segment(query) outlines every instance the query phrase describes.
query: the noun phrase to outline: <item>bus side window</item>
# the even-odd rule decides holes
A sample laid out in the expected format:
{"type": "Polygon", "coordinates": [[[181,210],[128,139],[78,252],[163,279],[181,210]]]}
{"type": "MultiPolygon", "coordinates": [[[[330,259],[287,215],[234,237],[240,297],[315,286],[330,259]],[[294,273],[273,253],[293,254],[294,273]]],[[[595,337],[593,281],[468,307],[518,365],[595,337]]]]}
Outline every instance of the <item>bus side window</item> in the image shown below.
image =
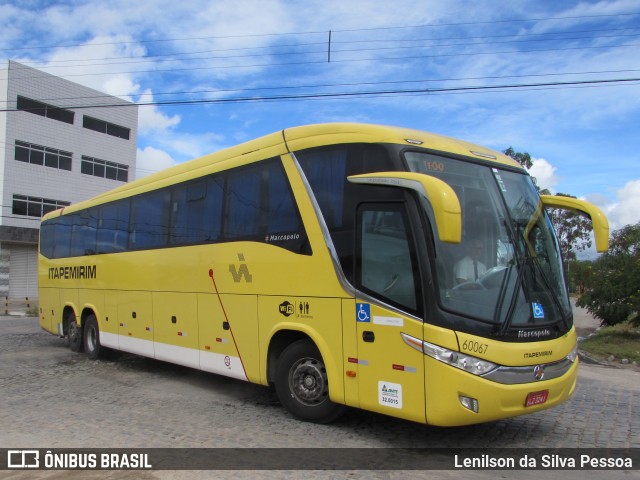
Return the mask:
{"type": "Polygon", "coordinates": [[[40,253],[47,258],[53,258],[55,243],[56,219],[52,219],[42,223],[40,230],[40,253]]]}
{"type": "Polygon", "coordinates": [[[227,175],[226,208],[224,220],[225,238],[232,239],[256,236],[260,233],[260,213],[261,185],[262,173],[259,168],[253,167],[252,168],[240,169],[232,171],[227,175]]]}
{"type": "Polygon", "coordinates": [[[280,162],[273,162],[268,167],[268,183],[266,199],[268,206],[266,209],[267,214],[266,226],[268,234],[298,232],[301,227],[301,220],[288,181],[282,168],[280,162]]]}
{"type": "Polygon", "coordinates": [[[70,256],[76,256],[91,255],[96,253],[97,229],[97,208],[93,208],[70,215],[74,218],[73,224],[70,253],[70,256]]]}
{"type": "Polygon", "coordinates": [[[55,245],[53,253],[53,258],[64,258],[70,256],[72,231],[73,225],[73,215],[66,215],[66,216],[57,217],[55,227],[55,245]]]}
{"type": "Polygon", "coordinates": [[[133,198],[132,203],[132,233],[130,237],[130,245],[132,249],[142,249],[160,247],[166,246],[168,241],[169,221],[168,215],[169,213],[170,191],[167,189],[162,189],[151,193],[141,195],[133,198]]]}
{"type": "Polygon", "coordinates": [[[211,178],[177,185],[173,190],[172,196],[170,244],[175,245],[192,244],[202,242],[209,242],[217,240],[220,235],[220,225],[222,202],[222,187],[211,178]]]}
{"type": "Polygon", "coordinates": [[[225,174],[226,178],[223,224],[224,240],[247,240],[264,242],[287,249],[295,253],[306,254],[311,253],[296,202],[280,159],[275,157],[258,163],[258,164],[234,169],[225,174]]]}
{"type": "Polygon", "coordinates": [[[104,205],[99,208],[98,232],[97,237],[97,253],[113,253],[125,251],[128,247],[129,229],[130,201],[126,199],[117,202],[104,205]]]}

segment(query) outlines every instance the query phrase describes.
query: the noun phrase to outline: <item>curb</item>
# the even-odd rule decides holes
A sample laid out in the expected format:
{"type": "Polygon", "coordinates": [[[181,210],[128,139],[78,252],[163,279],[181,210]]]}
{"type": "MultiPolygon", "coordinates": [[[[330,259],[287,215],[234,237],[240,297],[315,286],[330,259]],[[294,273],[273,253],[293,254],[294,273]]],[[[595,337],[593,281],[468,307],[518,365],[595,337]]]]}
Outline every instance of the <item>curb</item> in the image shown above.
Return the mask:
{"type": "Polygon", "coordinates": [[[598,360],[590,356],[585,352],[581,350],[578,350],[578,356],[581,362],[586,364],[597,365],[612,368],[622,368],[618,366],[610,363],[598,360]]]}

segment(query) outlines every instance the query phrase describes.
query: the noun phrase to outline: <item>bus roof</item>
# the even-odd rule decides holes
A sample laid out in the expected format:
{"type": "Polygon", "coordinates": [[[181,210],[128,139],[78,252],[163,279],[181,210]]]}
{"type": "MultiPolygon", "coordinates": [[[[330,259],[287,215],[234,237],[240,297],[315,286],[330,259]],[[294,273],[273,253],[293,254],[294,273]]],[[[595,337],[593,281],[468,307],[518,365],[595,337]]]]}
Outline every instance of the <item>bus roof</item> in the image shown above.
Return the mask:
{"type": "Polygon", "coordinates": [[[435,151],[439,151],[518,168],[522,168],[517,162],[502,153],[468,142],[432,133],[398,127],[355,123],[328,123],[293,127],[277,132],[179,164],[113,189],[89,199],[47,214],[42,219],[58,216],[64,211],[75,211],[166,186],[220,170],[250,163],[261,158],[268,158],[304,149],[326,145],[349,143],[386,143],[418,146],[435,151]]]}

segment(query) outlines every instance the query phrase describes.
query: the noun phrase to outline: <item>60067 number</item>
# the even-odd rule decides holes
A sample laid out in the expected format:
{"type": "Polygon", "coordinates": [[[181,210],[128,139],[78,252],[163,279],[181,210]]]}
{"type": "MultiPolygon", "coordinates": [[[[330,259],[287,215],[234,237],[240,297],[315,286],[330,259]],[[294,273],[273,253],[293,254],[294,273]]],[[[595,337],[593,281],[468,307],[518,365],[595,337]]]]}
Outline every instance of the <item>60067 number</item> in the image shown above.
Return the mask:
{"type": "Polygon", "coordinates": [[[488,345],[480,342],[469,340],[465,340],[462,345],[463,350],[475,353],[483,354],[488,351],[488,345]]]}

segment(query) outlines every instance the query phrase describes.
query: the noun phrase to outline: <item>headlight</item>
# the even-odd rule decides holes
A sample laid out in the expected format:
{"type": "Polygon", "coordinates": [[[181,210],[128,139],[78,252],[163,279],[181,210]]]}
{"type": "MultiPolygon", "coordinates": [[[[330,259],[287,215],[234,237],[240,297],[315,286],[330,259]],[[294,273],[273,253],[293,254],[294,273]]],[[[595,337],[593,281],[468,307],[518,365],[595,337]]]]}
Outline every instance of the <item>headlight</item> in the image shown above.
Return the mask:
{"type": "Polygon", "coordinates": [[[573,349],[566,357],[566,358],[572,362],[574,362],[576,359],[578,355],[578,347],[577,342],[573,349]]]}
{"type": "Polygon", "coordinates": [[[422,344],[422,349],[425,354],[439,361],[476,375],[483,375],[497,368],[497,364],[458,352],[449,350],[445,348],[423,341],[422,344]]]}

